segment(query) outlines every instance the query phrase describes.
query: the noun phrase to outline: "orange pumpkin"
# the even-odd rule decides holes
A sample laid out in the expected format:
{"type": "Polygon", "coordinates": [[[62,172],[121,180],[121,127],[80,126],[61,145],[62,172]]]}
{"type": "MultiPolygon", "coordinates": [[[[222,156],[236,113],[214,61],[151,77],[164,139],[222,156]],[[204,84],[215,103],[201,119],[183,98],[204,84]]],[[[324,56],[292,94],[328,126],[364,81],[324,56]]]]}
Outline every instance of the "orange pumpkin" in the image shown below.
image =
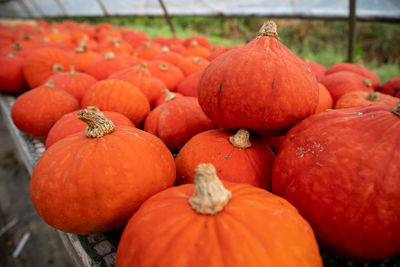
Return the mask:
{"type": "Polygon", "coordinates": [[[318,113],[326,110],[327,109],[333,108],[333,101],[332,97],[330,93],[327,89],[322,83],[318,83],[319,91],[319,98],[317,107],[315,111],[315,113],[318,113]]]}
{"type": "Polygon", "coordinates": [[[195,169],[199,163],[209,162],[213,164],[217,170],[219,178],[230,182],[245,183],[269,190],[271,190],[272,165],[275,157],[273,152],[265,142],[254,138],[250,138],[250,133],[245,129],[240,129],[235,135],[230,132],[222,130],[211,130],[200,133],[191,138],[182,148],[179,152],[176,158],[177,174],[177,184],[189,183],[193,183],[195,176],[195,169]]]}
{"type": "Polygon", "coordinates": [[[12,53],[7,56],[0,56],[0,64],[1,68],[0,75],[0,92],[13,93],[19,93],[25,91],[27,87],[23,73],[23,69],[24,59],[12,53]]]}
{"type": "Polygon", "coordinates": [[[75,64],[74,57],[70,54],[60,49],[56,48],[43,48],[35,51],[27,58],[24,64],[23,69],[24,76],[30,88],[34,88],[42,84],[53,74],[57,72],[68,71],[70,66],[75,64]]]}
{"type": "Polygon", "coordinates": [[[89,65],[93,62],[101,59],[102,57],[101,55],[96,52],[90,51],[87,50],[86,46],[79,46],[75,51],[75,53],[76,67],[78,71],[86,72],[89,65]]]}
{"type": "Polygon", "coordinates": [[[165,103],[173,100],[178,98],[185,97],[181,94],[176,92],[172,92],[167,89],[163,89],[162,91],[162,95],[155,101],[153,106],[154,108],[161,105],[165,103]]]}
{"type": "Polygon", "coordinates": [[[163,46],[160,53],[155,57],[154,56],[154,60],[160,60],[169,62],[175,65],[181,60],[183,59],[183,56],[181,54],[171,51],[170,50],[167,46],[163,46]]]}
{"type": "Polygon", "coordinates": [[[137,56],[139,58],[150,60],[154,59],[161,51],[162,47],[160,44],[156,43],[153,43],[147,42],[137,46],[134,50],[134,52],[137,56]]]}
{"type": "Polygon", "coordinates": [[[168,62],[159,60],[155,60],[148,62],[147,67],[151,74],[155,77],[163,81],[169,91],[175,91],[177,86],[181,80],[183,80],[184,76],[182,72],[179,68],[172,64],[168,62]]]}
{"type": "Polygon", "coordinates": [[[391,95],[396,97],[400,97],[400,75],[393,77],[384,83],[379,89],[380,92],[391,95]]]}
{"type": "Polygon", "coordinates": [[[79,104],[75,98],[63,90],[55,88],[54,83],[48,81],[46,84],[28,91],[19,96],[14,103],[11,110],[11,117],[16,127],[24,133],[37,138],[45,138],[53,124],[64,115],[75,110],[80,108],[79,104]]]}
{"type": "Polygon", "coordinates": [[[193,41],[196,41],[198,45],[200,45],[208,49],[211,49],[211,44],[209,40],[206,37],[198,35],[192,35],[183,41],[183,45],[186,47],[190,47],[193,41]]]}
{"type": "Polygon", "coordinates": [[[100,81],[100,80],[104,80],[108,78],[112,73],[120,71],[129,67],[130,67],[129,63],[126,59],[121,57],[116,57],[113,52],[108,52],[104,54],[104,58],[100,58],[100,59],[92,62],[87,68],[86,73],[87,73],[95,78],[100,81]]]}
{"type": "Polygon", "coordinates": [[[325,75],[326,69],[324,66],[316,62],[312,61],[307,58],[303,58],[304,61],[315,75],[318,81],[321,81],[325,75]]]}
{"type": "MultiPolygon", "coordinates": [[[[78,119],[77,115],[82,110],[76,110],[72,112],[67,114],[66,114],[59,119],[51,128],[47,135],[45,145],[47,149],[55,143],[60,140],[68,136],[85,130],[87,126],[84,122],[78,119]]],[[[103,114],[114,123],[115,126],[128,126],[135,127],[135,125],[124,115],[120,113],[111,111],[103,111],[103,114]]],[[[94,107],[90,107],[91,109],[96,108],[94,107]]]]}
{"type": "Polygon", "coordinates": [[[351,91],[341,96],[338,100],[335,105],[335,109],[348,108],[365,106],[371,104],[383,104],[388,106],[393,107],[400,101],[400,98],[394,97],[390,95],[385,94],[374,91],[369,93],[364,91],[351,91]]]}
{"type": "Polygon", "coordinates": [[[198,85],[200,78],[202,74],[202,71],[199,71],[187,76],[178,84],[176,92],[180,93],[185,96],[190,96],[197,97],[197,93],[198,85]]]}
{"type": "Polygon", "coordinates": [[[139,125],[144,119],[150,111],[150,105],[145,95],[141,91],[131,84],[124,81],[113,79],[108,79],[95,83],[83,96],[81,104],[83,108],[90,106],[95,106],[104,111],[114,111],[122,113],[130,119],[135,125],[139,125]]]}
{"type": "Polygon", "coordinates": [[[176,65],[182,72],[185,76],[186,77],[197,72],[201,72],[202,71],[207,67],[210,62],[204,58],[196,57],[190,56],[192,57],[186,57],[179,61],[177,65],[176,65]]]}
{"type": "Polygon", "coordinates": [[[116,267],[126,267],[130,266],[143,267],[152,266],[156,267],[185,266],[199,267],[207,266],[211,267],[228,266],[232,267],[287,266],[307,266],[312,267],[323,266],[317,243],[312,230],[308,223],[304,220],[293,206],[283,199],[262,189],[248,185],[220,181],[212,164],[200,164],[196,169],[196,177],[194,183],[170,188],[153,196],[145,202],[130,220],[123,232],[117,251],[116,262],[116,267]]]}
{"type": "Polygon", "coordinates": [[[211,52],[210,51],[210,50],[198,44],[199,43],[195,40],[193,40],[189,45],[184,53],[183,52],[184,57],[189,57],[193,56],[196,57],[200,57],[206,59],[208,58],[211,52]]]}
{"type": "Polygon", "coordinates": [[[156,137],[136,128],[125,126],[116,126],[102,114],[95,110],[89,109],[78,113],[79,118],[88,124],[86,131],[71,135],[59,141],[46,150],[33,171],[30,186],[31,199],[34,207],[47,224],[63,231],[79,234],[90,234],[123,228],[131,216],[147,198],[160,191],[172,186],[175,180],[175,165],[171,154],[163,143],[156,137]]]}

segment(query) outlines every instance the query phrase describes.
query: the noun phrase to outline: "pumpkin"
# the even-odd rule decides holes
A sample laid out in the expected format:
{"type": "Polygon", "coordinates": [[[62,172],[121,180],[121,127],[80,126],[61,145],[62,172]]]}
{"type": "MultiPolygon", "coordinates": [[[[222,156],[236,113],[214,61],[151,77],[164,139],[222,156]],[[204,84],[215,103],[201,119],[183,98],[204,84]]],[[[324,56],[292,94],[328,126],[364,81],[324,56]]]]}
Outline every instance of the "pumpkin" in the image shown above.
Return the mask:
{"type": "Polygon", "coordinates": [[[318,86],[314,75],[304,62],[296,56],[279,41],[275,23],[271,21],[264,24],[255,38],[249,43],[243,46],[229,51],[221,55],[211,62],[203,72],[198,87],[198,97],[200,105],[208,117],[220,127],[232,129],[244,128],[258,130],[281,130],[289,128],[296,123],[315,112],[318,102],[318,86]]]}
{"type": "Polygon", "coordinates": [[[216,51],[211,52],[208,58],[206,59],[211,62],[212,61],[219,56],[226,52],[231,50],[233,48],[229,47],[225,47],[227,48],[221,48],[214,50],[216,51]]]}
{"type": "Polygon", "coordinates": [[[75,61],[72,55],[60,49],[56,48],[43,48],[35,51],[31,53],[25,61],[23,68],[24,77],[28,84],[30,88],[34,88],[44,83],[51,75],[55,73],[64,71],[68,71],[70,66],[74,65],[75,61]]]}
{"type": "Polygon", "coordinates": [[[172,92],[167,89],[163,89],[162,91],[162,95],[155,101],[153,106],[154,108],[172,100],[183,97],[185,97],[181,94],[176,92],[172,92]]]}
{"type": "Polygon", "coordinates": [[[160,44],[156,43],[147,42],[137,46],[134,50],[134,52],[137,56],[139,58],[150,60],[154,59],[161,51],[162,50],[162,46],[160,44]]]}
{"type": "Polygon", "coordinates": [[[315,113],[318,113],[326,110],[327,109],[333,108],[333,101],[332,97],[330,93],[327,89],[322,83],[318,83],[319,91],[319,98],[317,107],[315,111],[315,113]]]}
{"type": "Polygon", "coordinates": [[[130,66],[127,60],[121,57],[116,57],[113,52],[108,52],[104,54],[104,57],[92,62],[88,67],[86,71],[86,73],[92,76],[98,80],[104,80],[108,78],[112,73],[120,71],[129,67],[131,67],[130,66]]]}
{"type": "Polygon", "coordinates": [[[197,72],[201,72],[202,71],[206,68],[209,63],[209,61],[203,58],[190,56],[192,57],[186,57],[179,61],[177,65],[176,65],[182,72],[185,76],[186,77],[197,72]]]}
{"type": "Polygon", "coordinates": [[[162,90],[166,88],[165,84],[160,80],[152,76],[144,64],[140,64],[140,65],[133,67],[128,68],[112,74],[109,78],[112,79],[122,80],[128,82],[139,89],[146,97],[150,104],[153,105],[156,100],[162,95],[162,90]]]}
{"type": "MultiPolygon", "coordinates": [[[[47,149],[55,143],[60,140],[68,136],[86,130],[87,124],[82,121],[78,119],[77,115],[82,110],[76,110],[67,114],[66,114],[59,119],[51,128],[47,135],[45,145],[47,149]]],[[[113,122],[115,126],[128,126],[135,127],[135,125],[124,115],[120,113],[111,111],[103,111],[104,116],[105,116],[113,122]]],[[[96,107],[87,107],[93,109],[96,107]]]]}
{"type": "Polygon", "coordinates": [[[316,62],[312,61],[307,58],[303,58],[303,60],[308,66],[315,75],[318,81],[321,81],[325,75],[326,69],[324,66],[316,62]]]}
{"type": "Polygon", "coordinates": [[[109,79],[107,80],[99,81],[89,88],[83,97],[81,103],[82,107],[85,108],[89,106],[95,106],[104,111],[114,111],[122,113],[130,119],[135,125],[139,125],[144,119],[150,111],[150,105],[145,95],[141,91],[131,84],[124,81],[113,79],[109,79]]]}
{"type": "Polygon", "coordinates": [[[113,52],[115,55],[120,56],[128,56],[133,53],[133,49],[131,45],[128,43],[120,39],[113,39],[111,40],[107,40],[100,43],[98,45],[97,51],[101,54],[103,54],[107,52],[113,52]]]}
{"type": "Polygon", "coordinates": [[[124,230],[117,250],[116,263],[117,267],[135,266],[140,267],[157,266],[190,266],[194,267],[203,266],[215,267],[220,266],[240,267],[279,266],[322,266],[318,246],[310,226],[299,214],[296,209],[285,200],[262,189],[249,185],[220,181],[212,164],[200,164],[196,169],[196,175],[194,183],[170,188],[149,198],[132,217],[124,230]]]}
{"type": "Polygon", "coordinates": [[[212,163],[217,170],[219,178],[225,180],[232,182],[249,184],[269,190],[271,190],[271,186],[272,164],[275,157],[273,152],[266,143],[254,138],[250,138],[250,133],[245,129],[239,129],[236,134],[223,130],[211,130],[200,133],[191,138],[182,148],[179,152],[176,158],[177,176],[177,184],[189,183],[193,183],[195,178],[195,168],[201,163],[208,162],[212,163]]]}
{"type": "Polygon", "coordinates": [[[209,40],[206,37],[198,35],[192,35],[183,41],[183,45],[186,47],[190,47],[194,40],[195,41],[196,41],[198,45],[200,45],[208,49],[212,48],[211,47],[211,44],[209,40]]]}
{"type": "Polygon", "coordinates": [[[358,107],[359,107],[371,104],[384,104],[393,107],[400,101],[400,98],[395,97],[385,94],[374,91],[369,93],[364,91],[351,91],[341,96],[338,100],[335,105],[335,109],[358,107]]]}
{"type": "Polygon", "coordinates": [[[180,93],[185,96],[188,96],[197,97],[197,90],[199,81],[202,74],[202,71],[199,71],[187,76],[178,84],[176,92],[180,93]]]}
{"type": "Polygon", "coordinates": [[[396,97],[400,97],[400,75],[393,77],[384,83],[379,89],[380,92],[391,95],[396,97]]]}
{"type": "Polygon", "coordinates": [[[70,72],[61,72],[51,75],[48,80],[52,80],[57,88],[65,91],[73,96],[77,99],[78,103],[80,103],[82,98],[84,94],[93,84],[97,82],[97,80],[91,76],[85,73],[80,72],[76,72],[74,66],[70,66],[70,72]]]}
{"type": "Polygon", "coordinates": [[[371,105],[363,107],[326,111],[307,118],[292,128],[287,134],[273,165],[272,186],[273,192],[283,197],[293,204],[311,225],[321,246],[329,253],[356,259],[369,260],[385,258],[400,253],[400,216],[400,175],[399,167],[400,157],[400,103],[392,111],[386,105],[371,105]]]}
{"type": "Polygon", "coordinates": [[[341,72],[336,72],[332,74],[326,75],[320,82],[327,88],[331,95],[334,103],[344,94],[351,91],[359,91],[372,92],[373,90],[371,80],[367,79],[362,76],[352,72],[345,71],[341,72]]]}
{"type": "Polygon", "coordinates": [[[78,47],[75,51],[75,53],[76,67],[78,71],[86,72],[88,67],[92,62],[100,60],[102,57],[99,53],[92,51],[88,51],[86,46],[85,45],[78,47]]]}
{"type": "Polygon", "coordinates": [[[183,57],[181,54],[171,51],[170,50],[167,46],[163,46],[160,53],[155,57],[154,56],[154,60],[160,60],[169,62],[175,65],[180,61],[184,58],[183,57]]]}
{"type": "Polygon", "coordinates": [[[50,81],[43,85],[28,91],[19,96],[15,101],[11,109],[11,117],[16,127],[25,134],[38,138],[45,138],[50,129],[58,119],[62,117],[63,115],[79,108],[79,104],[75,98],[63,90],[55,88],[54,84],[50,81]]]}
{"type": "Polygon", "coordinates": [[[28,88],[23,74],[23,70],[24,58],[18,56],[13,53],[8,54],[10,55],[4,56],[0,56],[0,64],[1,68],[0,77],[0,92],[11,93],[19,93],[24,91],[28,88]]]}
{"type": "Polygon", "coordinates": [[[172,155],[165,146],[158,138],[143,131],[129,126],[116,126],[96,109],[87,109],[78,113],[78,117],[89,125],[86,131],[68,136],[54,144],[45,152],[35,167],[32,176],[30,186],[31,199],[34,207],[47,224],[63,231],[78,234],[90,234],[120,229],[124,226],[132,215],[147,198],[160,191],[172,186],[175,180],[175,167],[172,155]]]}
{"type": "Polygon", "coordinates": [[[155,60],[148,62],[147,67],[151,74],[155,77],[161,80],[166,85],[167,89],[171,91],[175,91],[177,86],[181,80],[183,80],[184,76],[181,70],[176,66],[168,62],[159,60],[155,60]]]}
{"type": "Polygon", "coordinates": [[[176,98],[153,109],[146,118],[144,124],[144,130],[157,136],[166,144],[171,151],[176,152],[193,136],[203,131],[215,128],[215,124],[210,121],[201,109],[196,98],[192,97],[183,97],[179,98],[176,98]]]}
{"type": "Polygon", "coordinates": [[[370,70],[360,64],[346,63],[338,63],[331,66],[326,70],[325,75],[329,75],[338,72],[343,72],[343,71],[356,73],[356,74],[360,75],[366,79],[367,79],[371,80],[373,89],[377,89],[379,87],[380,81],[379,77],[374,73],[370,70]]]}
{"type": "Polygon", "coordinates": [[[0,56],[7,56],[11,54],[17,56],[24,58],[28,57],[33,51],[33,49],[28,47],[25,47],[21,46],[20,42],[16,42],[10,45],[0,49],[0,56]]]}
{"type": "Polygon", "coordinates": [[[193,40],[189,45],[183,54],[184,57],[192,57],[190,56],[198,57],[206,59],[208,58],[211,52],[210,51],[210,50],[198,44],[199,43],[195,40],[193,40]]]}
{"type": "Polygon", "coordinates": [[[125,29],[123,32],[123,37],[124,41],[128,42],[132,47],[135,47],[143,43],[151,41],[150,40],[150,39],[144,31],[138,31],[130,29],[125,29]]]}

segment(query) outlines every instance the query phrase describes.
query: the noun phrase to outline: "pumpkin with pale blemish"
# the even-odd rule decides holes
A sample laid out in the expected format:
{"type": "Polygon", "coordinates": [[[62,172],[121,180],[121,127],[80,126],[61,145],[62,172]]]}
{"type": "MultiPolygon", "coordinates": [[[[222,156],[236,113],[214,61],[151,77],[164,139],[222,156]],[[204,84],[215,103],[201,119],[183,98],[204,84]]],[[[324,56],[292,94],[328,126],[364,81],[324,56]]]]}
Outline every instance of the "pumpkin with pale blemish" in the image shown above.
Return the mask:
{"type": "Polygon", "coordinates": [[[274,163],[272,179],[273,192],[283,197],[296,207],[313,228],[321,246],[328,252],[355,259],[370,260],[386,258],[400,253],[400,141],[400,102],[394,109],[384,105],[370,105],[365,107],[334,110],[330,110],[311,116],[295,126],[288,132],[274,163]]]}
{"type": "Polygon", "coordinates": [[[182,148],[179,152],[176,159],[177,173],[177,184],[189,183],[193,183],[195,176],[195,169],[199,163],[209,162],[213,164],[217,170],[220,179],[240,183],[246,183],[269,190],[271,189],[271,184],[272,164],[275,157],[267,143],[250,136],[250,132],[245,129],[241,129],[236,134],[228,131],[220,130],[211,130],[200,133],[191,138],[182,148]]]}
{"type": "Polygon", "coordinates": [[[318,103],[318,86],[314,75],[304,62],[294,54],[279,41],[275,23],[269,21],[261,29],[256,38],[246,45],[229,51],[221,55],[211,62],[203,72],[198,88],[198,97],[200,105],[209,118],[219,126],[232,129],[244,128],[256,130],[281,130],[289,128],[306,117],[314,113],[318,103]]]}

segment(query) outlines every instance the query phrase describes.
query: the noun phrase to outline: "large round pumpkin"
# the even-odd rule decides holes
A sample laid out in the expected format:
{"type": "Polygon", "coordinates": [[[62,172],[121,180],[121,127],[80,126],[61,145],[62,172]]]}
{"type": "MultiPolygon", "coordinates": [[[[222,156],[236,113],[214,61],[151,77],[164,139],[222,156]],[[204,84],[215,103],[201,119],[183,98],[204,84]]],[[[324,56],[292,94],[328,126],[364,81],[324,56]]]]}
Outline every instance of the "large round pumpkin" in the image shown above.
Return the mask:
{"type": "Polygon", "coordinates": [[[311,116],[295,126],[288,132],[274,163],[272,183],[273,192],[283,197],[293,204],[312,226],[321,245],[329,252],[352,258],[367,260],[385,258],[400,253],[400,112],[400,104],[391,111],[389,107],[382,105],[372,105],[360,108],[330,110],[311,116]]]}
{"type": "Polygon", "coordinates": [[[220,181],[212,164],[200,164],[196,170],[196,177],[194,183],[170,188],[153,196],[145,202],[130,220],[123,233],[117,250],[116,267],[126,267],[130,266],[143,267],[170,267],[174,266],[211,267],[228,266],[232,267],[289,266],[322,266],[317,244],[311,228],[308,224],[287,201],[262,189],[248,185],[220,181]]]}
{"type": "Polygon", "coordinates": [[[256,38],[246,45],[226,52],[211,62],[204,71],[198,85],[198,96],[199,102],[206,115],[219,126],[233,129],[244,128],[258,130],[279,130],[286,129],[308,116],[313,114],[318,103],[318,87],[315,76],[303,61],[296,56],[279,41],[275,23],[270,22],[263,25],[256,38]]]}
{"type": "Polygon", "coordinates": [[[144,201],[152,195],[173,185],[175,178],[175,165],[172,155],[164,144],[156,137],[136,128],[125,126],[116,126],[96,110],[89,109],[78,113],[79,118],[88,123],[86,131],[69,136],[57,142],[46,151],[35,167],[31,180],[30,187],[31,199],[36,210],[46,223],[63,231],[80,234],[92,234],[124,227],[128,220],[144,201]]]}
{"type": "Polygon", "coordinates": [[[193,183],[195,176],[195,169],[199,163],[209,162],[213,164],[217,170],[219,178],[228,181],[240,183],[246,183],[266,189],[271,191],[271,186],[272,164],[275,157],[267,143],[255,138],[250,138],[250,133],[245,129],[240,129],[236,134],[222,130],[211,130],[200,133],[191,138],[182,148],[179,152],[176,158],[177,174],[177,184],[188,183],[193,183]]]}

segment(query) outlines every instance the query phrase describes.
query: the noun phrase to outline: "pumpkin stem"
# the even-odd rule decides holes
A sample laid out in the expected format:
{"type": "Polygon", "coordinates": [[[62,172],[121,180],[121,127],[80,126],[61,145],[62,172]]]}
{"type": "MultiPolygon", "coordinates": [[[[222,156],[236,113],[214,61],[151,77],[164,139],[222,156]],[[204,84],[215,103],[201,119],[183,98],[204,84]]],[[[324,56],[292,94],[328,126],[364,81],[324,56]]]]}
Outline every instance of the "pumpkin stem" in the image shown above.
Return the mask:
{"type": "Polygon", "coordinates": [[[116,129],[112,121],[105,117],[103,113],[97,108],[93,106],[88,106],[85,110],[81,110],[77,115],[79,119],[88,124],[88,125],[85,131],[87,138],[99,138],[111,133],[116,129]]]}
{"type": "Polygon", "coordinates": [[[364,86],[365,84],[368,88],[372,87],[372,80],[370,79],[365,79],[367,80],[363,80],[364,86]]]}
{"type": "Polygon", "coordinates": [[[398,102],[394,107],[392,110],[392,114],[393,113],[398,116],[400,117],[400,102],[398,102]]]}
{"type": "Polygon", "coordinates": [[[147,69],[147,64],[145,63],[141,63],[138,65],[136,66],[140,69],[144,69],[143,70],[147,69]]]}
{"type": "Polygon", "coordinates": [[[62,72],[64,71],[64,67],[60,64],[54,64],[52,68],[53,72],[53,73],[62,72]]]}
{"type": "Polygon", "coordinates": [[[43,85],[47,87],[55,88],[55,84],[53,80],[49,80],[43,85]]]}
{"type": "Polygon", "coordinates": [[[111,60],[115,58],[115,54],[112,52],[106,52],[104,55],[104,59],[107,60],[111,60]]]}
{"type": "Polygon", "coordinates": [[[23,48],[19,42],[18,41],[16,42],[15,43],[13,47],[13,49],[18,51],[23,49],[23,48]]]}
{"type": "Polygon", "coordinates": [[[74,65],[70,65],[70,74],[69,72],[70,76],[75,76],[77,74],[75,69],[74,65]]]}
{"type": "Polygon", "coordinates": [[[190,46],[197,46],[198,44],[197,40],[193,40],[190,42],[190,46]]]}
{"type": "Polygon", "coordinates": [[[170,50],[167,46],[163,46],[161,50],[162,53],[166,53],[170,51],[170,50]]]}
{"type": "Polygon", "coordinates": [[[173,93],[167,89],[163,89],[162,92],[165,96],[165,101],[167,102],[173,100],[175,97],[176,99],[176,94],[173,93]]]}
{"type": "Polygon", "coordinates": [[[17,55],[17,53],[16,52],[12,52],[10,53],[6,56],[11,58],[12,57],[16,57],[17,55]]]}
{"type": "Polygon", "coordinates": [[[256,33],[256,38],[258,39],[264,36],[273,37],[277,39],[278,40],[280,40],[279,36],[277,32],[277,27],[274,21],[268,21],[264,23],[257,34],[256,33]]]}
{"type": "Polygon", "coordinates": [[[202,59],[198,57],[197,57],[196,56],[193,60],[194,63],[199,65],[200,63],[201,65],[202,59]]]}
{"type": "Polygon", "coordinates": [[[235,148],[244,149],[251,147],[250,136],[250,134],[248,130],[243,128],[241,129],[239,129],[235,135],[229,137],[229,141],[235,148]]]}
{"type": "Polygon", "coordinates": [[[87,52],[87,48],[85,44],[80,44],[78,48],[76,48],[75,52],[80,53],[82,53],[87,52]]]}
{"type": "Polygon", "coordinates": [[[199,164],[195,170],[194,187],[194,194],[190,197],[188,201],[191,206],[197,213],[209,215],[214,215],[223,210],[232,197],[232,193],[224,187],[217,175],[214,167],[210,162],[205,164],[199,164]]]}
{"type": "Polygon", "coordinates": [[[369,94],[366,99],[369,101],[375,102],[379,100],[380,98],[380,93],[375,91],[370,93],[369,94]]]}
{"type": "Polygon", "coordinates": [[[118,39],[114,39],[112,42],[112,45],[117,48],[119,48],[121,45],[121,40],[117,38],[118,39]]]}
{"type": "Polygon", "coordinates": [[[162,63],[159,68],[161,69],[159,70],[166,71],[168,70],[168,66],[166,64],[162,63]]]}

